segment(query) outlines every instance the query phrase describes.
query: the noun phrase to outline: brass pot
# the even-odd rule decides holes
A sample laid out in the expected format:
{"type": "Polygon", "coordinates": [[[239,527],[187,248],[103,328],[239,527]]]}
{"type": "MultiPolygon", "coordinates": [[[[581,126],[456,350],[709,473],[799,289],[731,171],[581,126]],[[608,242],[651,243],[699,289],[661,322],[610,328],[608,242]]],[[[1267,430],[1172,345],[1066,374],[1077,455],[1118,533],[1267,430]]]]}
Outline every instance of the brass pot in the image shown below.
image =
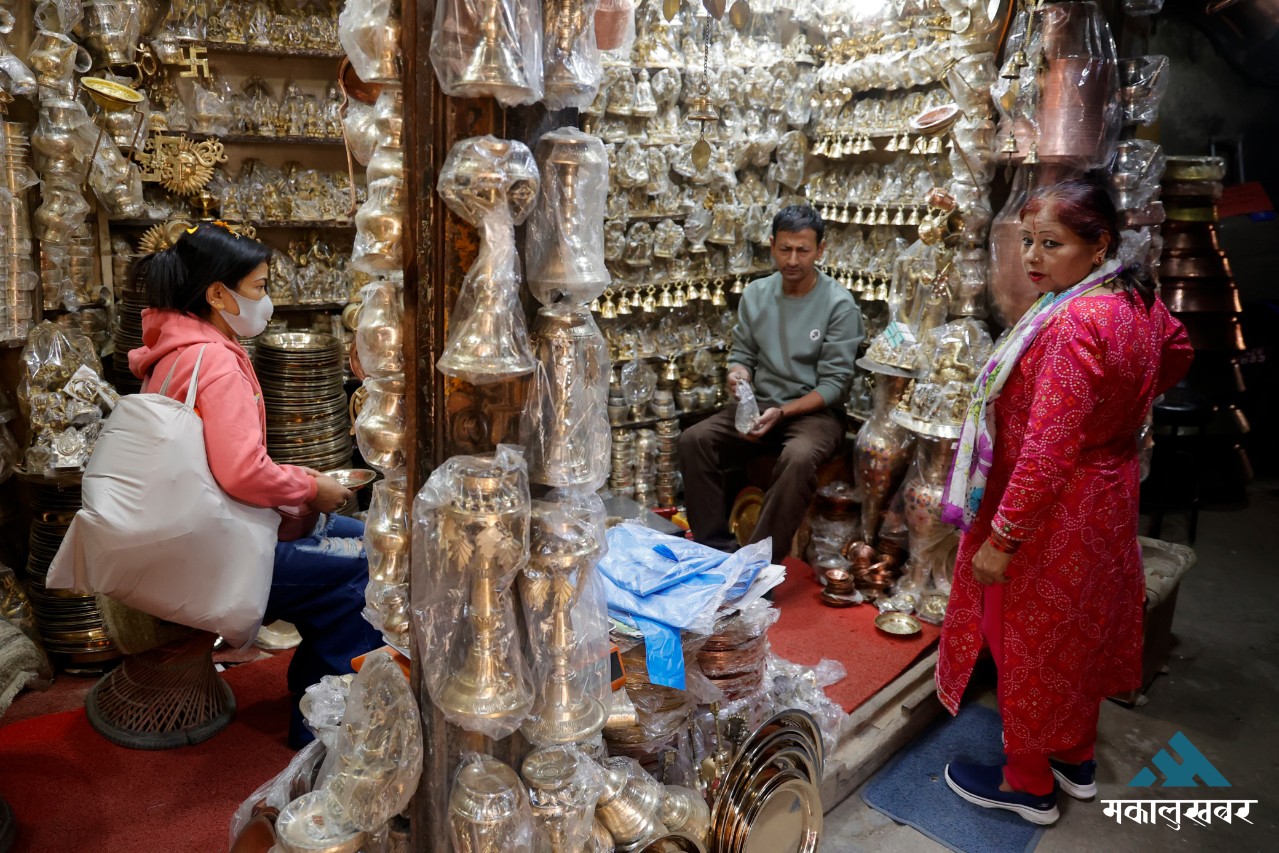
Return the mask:
{"type": "Polygon", "coordinates": [[[378,281],[365,287],[355,335],[355,340],[360,366],[367,375],[375,377],[388,377],[404,371],[402,284],[390,281],[378,281]]]}
{"type": "Polygon", "coordinates": [[[909,378],[885,374],[875,374],[873,414],[858,433],[854,454],[857,481],[863,488],[862,520],[865,539],[873,544],[877,538],[879,526],[888,498],[892,495],[905,473],[914,448],[914,437],[909,431],[895,424],[890,417],[908,388],[909,378]]]}
{"type": "Polygon", "coordinates": [[[410,540],[408,516],[409,504],[406,481],[402,478],[383,479],[372,486],[364,534],[364,540],[370,580],[388,584],[404,583],[407,579],[410,540]]]}
{"type": "Polygon", "coordinates": [[[405,420],[404,382],[401,376],[366,380],[363,387],[368,391],[366,400],[355,423],[355,435],[361,454],[367,463],[389,477],[402,475],[405,462],[404,443],[406,425],[405,420]]]}
{"type": "Polygon", "coordinates": [[[517,850],[531,849],[534,836],[532,816],[521,781],[509,766],[491,757],[482,756],[460,768],[451,790],[448,811],[453,848],[458,853],[512,853],[517,850]]]}
{"type": "Polygon", "coordinates": [[[1179,314],[1178,318],[1186,328],[1192,346],[1196,351],[1201,350],[1213,352],[1238,352],[1246,349],[1241,325],[1238,317],[1230,314],[1187,313],[1179,314]]]}

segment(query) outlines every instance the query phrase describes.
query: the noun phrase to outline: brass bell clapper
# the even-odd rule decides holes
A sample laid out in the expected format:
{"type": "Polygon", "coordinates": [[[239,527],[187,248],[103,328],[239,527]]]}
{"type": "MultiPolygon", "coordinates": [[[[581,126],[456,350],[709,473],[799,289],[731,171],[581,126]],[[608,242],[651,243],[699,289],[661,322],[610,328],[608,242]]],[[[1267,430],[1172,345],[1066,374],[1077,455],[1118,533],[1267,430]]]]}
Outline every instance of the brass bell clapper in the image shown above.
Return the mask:
{"type": "Polygon", "coordinates": [[[423,661],[430,698],[451,723],[496,739],[512,734],[525,718],[533,702],[531,681],[516,633],[510,585],[528,560],[530,504],[524,461],[517,448],[501,444],[493,455],[452,457],[433,473],[415,501],[414,513],[416,533],[426,545],[414,556],[412,594],[420,646],[433,652],[423,661]]]}
{"type": "Polygon", "coordinates": [[[507,380],[532,372],[534,365],[519,295],[520,276],[513,229],[528,217],[537,195],[540,180],[530,150],[521,143],[484,136],[462,140],[454,146],[444,164],[437,189],[451,211],[482,231],[478,256],[464,279],[450,318],[444,351],[436,366],[441,372],[479,385],[507,380]]]}

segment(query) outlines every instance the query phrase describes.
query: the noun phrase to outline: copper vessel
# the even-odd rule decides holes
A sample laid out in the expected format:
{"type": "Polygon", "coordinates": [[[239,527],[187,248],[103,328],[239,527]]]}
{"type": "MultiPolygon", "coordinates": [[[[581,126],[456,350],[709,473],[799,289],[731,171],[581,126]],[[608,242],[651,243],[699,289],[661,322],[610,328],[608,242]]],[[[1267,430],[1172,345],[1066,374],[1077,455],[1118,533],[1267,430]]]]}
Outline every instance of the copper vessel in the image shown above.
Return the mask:
{"type": "Polygon", "coordinates": [[[1160,265],[1161,276],[1169,278],[1229,278],[1231,273],[1228,261],[1221,252],[1191,256],[1170,256],[1162,259],[1160,265]]]}
{"type": "Polygon", "coordinates": [[[914,447],[914,435],[907,430],[893,423],[890,416],[905,394],[910,381],[908,377],[876,373],[875,378],[873,411],[870,418],[858,433],[855,448],[856,479],[863,492],[862,513],[863,534],[867,541],[874,544],[885,506],[904,476],[914,447]]]}
{"type": "MultiPolygon", "coordinates": [[[[1162,277],[1160,288],[1160,296],[1171,312],[1179,313],[1184,312],[1237,313],[1242,309],[1237,289],[1232,279],[1218,279],[1206,278],[1184,279],[1162,277]]],[[[1166,258],[1161,262],[1165,269],[1170,258],[1166,258]]]]}
{"type": "Polygon", "coordinates": [[[1206,313],[1188,313],[1177,316],[1188,332],[1192,346],[1196,351],[1203,350],[1217,352],[1238,352],[1246,349],[1240,322],[1238,316],[1206,313]]]}
{"type": "Polygon", "coordinates": [[[1170,221],[1164,224],[1162,232],[1164,241],[1163,250],[1165,256],[1178,255],[1195,255],[1216,253],[1220,251],[1215,228],[1210,225],[1205,226],[1197,223],[1185,223],[1170,221]]]}
{"type": "Polygon", "coordinates": [[[1043,78],[1041,108],[1038,114],[1040,126],[1038,153],[1042,162],[1084,166],[1098,162],[1106,157],[1110,130],[1106,114],[1108,105],[1113,101],[1116,87],[1115,60],[1086,57],[1070,57],[1050,61],[1043,78]]]}

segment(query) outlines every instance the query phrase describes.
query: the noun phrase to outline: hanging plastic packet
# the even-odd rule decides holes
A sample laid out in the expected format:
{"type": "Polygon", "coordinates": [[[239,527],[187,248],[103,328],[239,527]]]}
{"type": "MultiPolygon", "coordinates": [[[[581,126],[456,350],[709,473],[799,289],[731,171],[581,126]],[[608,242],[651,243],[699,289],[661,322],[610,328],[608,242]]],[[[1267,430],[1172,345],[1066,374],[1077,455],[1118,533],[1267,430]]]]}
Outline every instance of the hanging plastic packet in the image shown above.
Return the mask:
{"type": "Polygon", "coordinates": [[[757,401],[750,383],[745,381],[738,381],[736,385],[736,393],[738,400],[735,416],[735,427],[739,433],[745,435],[751,433],[756,427],[760,419],[760,413],[757,401]]]}

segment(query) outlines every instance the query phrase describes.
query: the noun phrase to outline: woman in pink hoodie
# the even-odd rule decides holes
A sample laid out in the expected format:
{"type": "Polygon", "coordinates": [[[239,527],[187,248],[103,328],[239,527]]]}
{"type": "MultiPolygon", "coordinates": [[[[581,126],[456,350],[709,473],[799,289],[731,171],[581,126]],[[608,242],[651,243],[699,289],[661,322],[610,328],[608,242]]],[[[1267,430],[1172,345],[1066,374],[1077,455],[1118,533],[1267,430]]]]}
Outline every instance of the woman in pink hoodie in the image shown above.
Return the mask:
{"type": "Polygon", "coordinates": [[[271,593],[264,620],[286,619],[295,625],[303,638],[289,667],[288,684],[295,699],[289,734],[289,743],[297,749],[314,738],[303,722],[296,705],[306,688],[326,675],[351,672],[350,660],[382,644],[380,636],[362,617],[368,570],[362,542],[363,524],[332,513],[352,495],[339,482],[312,469],[273,463],[266,449],[266,416],[261,389],[250,359],[236,336],[253,337],[264,331],[273,309],[266,291],[270,248],[217,224],[202,224],[182,234],[173,247],[140,259],[134,281],[145,291],[150,308],[143,312],[143,347],[129,352],[129,366],[148,392],[172,372],[167,395],[182,400],[201,346],[205,351],[200,368],[196,407],[203,421],[209,467],[216,481],[231,497],[255,506],[282,509],[282,539],[277,543],[271,593]],[[321,514],[303,530],[291,529],[308,508],[321,514]]]}

